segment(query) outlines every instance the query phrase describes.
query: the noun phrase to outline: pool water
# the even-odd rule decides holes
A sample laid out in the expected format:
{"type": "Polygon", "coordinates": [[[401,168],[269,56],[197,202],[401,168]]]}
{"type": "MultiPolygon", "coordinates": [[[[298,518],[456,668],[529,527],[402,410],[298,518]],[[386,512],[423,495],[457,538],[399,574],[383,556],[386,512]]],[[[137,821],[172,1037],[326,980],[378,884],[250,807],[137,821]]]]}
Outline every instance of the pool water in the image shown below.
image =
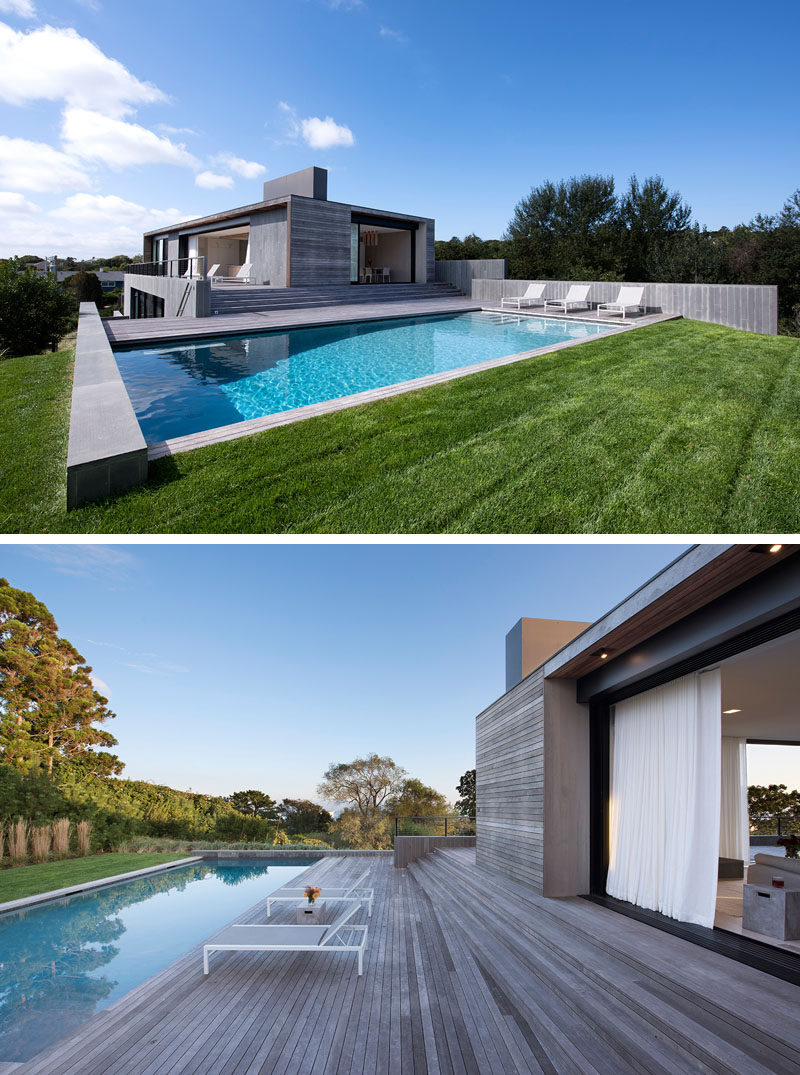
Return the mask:
{"type": "Polygon", "coordinates": [[[83,1024],[91,1016],[111,1004],[298,874],[315,860],[309,859],[278,863],[252,859],[230,864],[198,864],[153,874],[0,916],[0,1062],[25,1062],[83,1024]]]}
{"type": "Polygon", "coordinates": [[[362,322],[240,337],[223,337],[116,351],[116,359],[147,443],[153,443],[337,398],[574,339],[593,337],[609,330],[604,326],[535,317],[475,312],[459,315],[362,322]]]}

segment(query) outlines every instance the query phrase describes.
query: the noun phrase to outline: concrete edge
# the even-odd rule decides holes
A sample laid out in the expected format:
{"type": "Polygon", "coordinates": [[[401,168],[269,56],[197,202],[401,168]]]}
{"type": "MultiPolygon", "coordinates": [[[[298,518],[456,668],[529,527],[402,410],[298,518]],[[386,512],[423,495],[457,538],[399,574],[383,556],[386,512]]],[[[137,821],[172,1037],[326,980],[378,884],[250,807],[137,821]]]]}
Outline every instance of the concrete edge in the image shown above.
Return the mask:
{"type": "Polygon", "coordinates": [[[391,850],[363,849],[339,849],[307,847],[309,848],[294,848],[256,849],[252,850],[242,849],[227,850],[225,849],[207,850],[200,849],[193,853],[205,860],[217,858],[228,861],[239,858],[244,859],[253,859],[266,858],[275,860],[292,861],[299,858],[317,857],[321,858],[332,857],[381,856],[391,856],[395,853],[391,850]]]}
{"type": "Polygon", "coordinates": [[[202,858],[198,856],[192,856],[161,864],[86,882],[81,884],[21,898],[16,900],[0,903],[0,915],[82,892],[108,886],[119,882],[201,862],[202,858]]]}
{"type": "Polygon", "coordinates": [[[147,446],[117,365],[102,319],[93,303],[83,302],[80,307],[73,380],[67,461],[67,509],[71,510],[85,503],[122,492],[147,480],[147,446]]]}
{"type": "MultiPolygon", "coordinates": [[[[153,461],[200,448],[237,439],[283,426],[444,383],[484,371],[588,343],[600,338],[599,334],[526,351],[374,389],[217,428],[149,444],[148,459],[153,461]]],[[[679,319],[681,315],[658,315],[658,320],[648,320],[647,324],[594,322],[588,323],[602,325],[605,330],[603,336],[614,335],[646,327],[661,321],[679,319]]],[[[481,311],[496,314],[498,310],[486,307],[481,311]]],[[[579,324],[588,322],[574,319],[572,323],[579,324]]],[[[558,317],[547,320],[568,320],[558,317]]]]}

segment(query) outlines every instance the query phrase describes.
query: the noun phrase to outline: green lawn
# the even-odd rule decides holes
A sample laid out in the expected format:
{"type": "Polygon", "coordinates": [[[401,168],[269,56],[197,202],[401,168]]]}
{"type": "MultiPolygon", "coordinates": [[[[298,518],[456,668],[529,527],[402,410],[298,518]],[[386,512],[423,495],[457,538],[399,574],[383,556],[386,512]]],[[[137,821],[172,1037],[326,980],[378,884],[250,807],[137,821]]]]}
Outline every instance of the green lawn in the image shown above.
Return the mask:
{"type": "Polygon", "coordinates": [[[145,853],[141,854],[109,853],[79,858],[0,870],[0,903],[72,886],[91,881],[167,863],[188,856],[172,854],[145,853]]]}
{"type": "Polygon", "coordinates": [[[153,466],[149,486],[66,515],[64,508],[64,461],[70,368],[66,355],[0,362],[0,466],[0,527],[9,532],[171,533],[536,533],[780,533],[800,530],[800,339],[756,335],[682,319],[655,325],[386,400],[161,461],[153,466]]]}

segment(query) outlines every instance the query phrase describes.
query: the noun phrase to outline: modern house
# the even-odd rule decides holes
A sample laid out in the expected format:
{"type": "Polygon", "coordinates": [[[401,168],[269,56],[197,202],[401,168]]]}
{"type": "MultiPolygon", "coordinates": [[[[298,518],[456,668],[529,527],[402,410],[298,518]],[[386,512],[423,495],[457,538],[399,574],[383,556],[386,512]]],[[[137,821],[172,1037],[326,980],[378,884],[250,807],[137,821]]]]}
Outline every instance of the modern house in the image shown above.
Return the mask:
{"type": "Polygon", "coordinates": [[[235,276],[243,264],[250,264],[249,280],[256,285],[278,288],[348,285],[366,282],[425,283],[434,281],[434,219],[327,200],[327,170],[314,166],[264,183],[262,201],[145,233],[143,262],[160,264],[204,256],[208,268],[218,263],[220,276],[235,276]]]}
{"type": "Polygon", "coordinates": [[[553,622],[548,639],[548,621],[520,621],[507,635],[507,692],[477,717],[477,864],[548,897],[587,895],[610,907],[707,944],[725,930],[780,948],[779,958],[800,958],[800,933],[779,936],[786,911],[800,931],[800,869],[787,862],[785,891],[768,887],[775,864],[751,867],[747,801],[746,744],[773,744],[795,748],[800,765],[800,548],[796,545],[695,545],[594,624],[553,622]]]}

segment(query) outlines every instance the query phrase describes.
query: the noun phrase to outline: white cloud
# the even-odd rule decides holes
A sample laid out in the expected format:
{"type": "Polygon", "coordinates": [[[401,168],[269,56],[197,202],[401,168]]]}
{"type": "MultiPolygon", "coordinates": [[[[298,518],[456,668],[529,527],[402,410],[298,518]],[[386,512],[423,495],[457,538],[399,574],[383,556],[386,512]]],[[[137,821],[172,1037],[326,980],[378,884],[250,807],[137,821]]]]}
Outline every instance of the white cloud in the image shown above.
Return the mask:
{"type": "Polygon", "coordinates": [[[28,555],[52,565],[55,570],[71,575],[88,576],[95,576],[98,572],[116,575],[120,572],[125,572],[136,563],[135,557],[130,553],[113,545],[91,544],[32,544],[25,549],[28,555]]]}
{"type": "Polygon", "coordinates": [[[408,43],[408,37],[400,31],[393,30],[385,26],[381,26],[379,32],[380,36],[394,40],[400,44],[404,44],[408,43]]]}
{"type": "Polygon", "coordinates": [[[156,124],[156,129],[166,135],[178,135],[197,136],[198,132],[192,128],[184,127],[175,127],[164,123],[156,124]]]}
{"type": "Polygon", "coordinates": [[[0,0],[0,12],[14,14],[26,18],[34,18],[36,13],[34,6],[31,0],[0,0]]]}
{"type": "Polygon", "coordinates": [[[211,164],[224,168],[245,179],[257,179],[266,174],[267,170],[263,164],[246,160],[224,151],[211,158],[211,164]]]}
{"type": "Polygon", "coordinates": [[[353,146],[355,142],[354,135],[349,127],[335,123],[332,117],[328,116],[323,119],[312,117],[301,120],[300,124],[304,140],[311,148],[326,149],[338,146],[353,146]]]}
{"type": "Polygon", "coordinates": [[[0,135],[0,185],[21,190],[45,191],[92,186],[90,180],[82,164],[66,154],[44,143],[0,135]]]}
{"type": "Polygon", "coordinates": [[[363,7],[365,7],[364,0],[323,0],[323,2],[326,6],[335,10],[351,10],[363,7]]]}
{"type": "Polygon", "coordinates": [[[90,678],[94,688],[98,693],[110,701],[111,695],[111,690],[107,683],[93,672],[92,671],[90,678]]]}
{"type": "Polygon", "coordinates": [[[4,211],[12,214],[27,215],[35,214],[40,211],[38,206],[24,198],[23,194],[12,192],[4,192],[0,191],[0,214],[4,211]]]}
{"type": "Polygon", "coordinates": [[[234,181],[233,177],[213,173],[210,171],[205,171],[198,173],[195,177],[195,183],[198,187],[211,190],[222,188],[230,188],[234,186],[234,181]]]}
{"type": "Polygon", "coordinates": [[[98,47],[71,28],[40,27],[27,32],[17,31],[0,22],[0,99],[17,106],[36,99],[63,100],[73,108],[97,110],[111,116],[120,116],[130,112],[135,105],[166,101],[166,95],[151,83],[139,80],[121,63],[105,55],[98,47]]]}
{"type": "MultiPolygon", "coordinates": [[[[44,254],[56,253],[62,256],[73,255],[78,257],[109,256],[120,253],[137,253],[141,251],[143,232],[165,226],[196,216],[196,212],[184,212],[176,208],[152,209],[123,199],[117,196],[80,193],[69,196],[60,206],[47,212],[16,194],[10,193],[0,196],[0,256],[37,252],[44,254]]],[[[73,567],[76,557],[83,563],[88,557],[96,569],[96,553],[83,551],[91,546],[77,547],[82,551],[75,553],[69,545],[63,555],[73,567]]],[[[51,559],[54,555],[51,546],[41,546],[40,558],[51,559]]],[[[118,556],[117,551],[112,551],[112,559],[118,556]]]]}
{"type": "Polygon", "coordinates": [[[101,161],[113,168],[118,169],[136,165],[165,163],[193,167],[200,163],[181,145],[142,126],[85,109],[69,108],[63,112],[61,136],[66,149],[76,157],[101,161]]]}

